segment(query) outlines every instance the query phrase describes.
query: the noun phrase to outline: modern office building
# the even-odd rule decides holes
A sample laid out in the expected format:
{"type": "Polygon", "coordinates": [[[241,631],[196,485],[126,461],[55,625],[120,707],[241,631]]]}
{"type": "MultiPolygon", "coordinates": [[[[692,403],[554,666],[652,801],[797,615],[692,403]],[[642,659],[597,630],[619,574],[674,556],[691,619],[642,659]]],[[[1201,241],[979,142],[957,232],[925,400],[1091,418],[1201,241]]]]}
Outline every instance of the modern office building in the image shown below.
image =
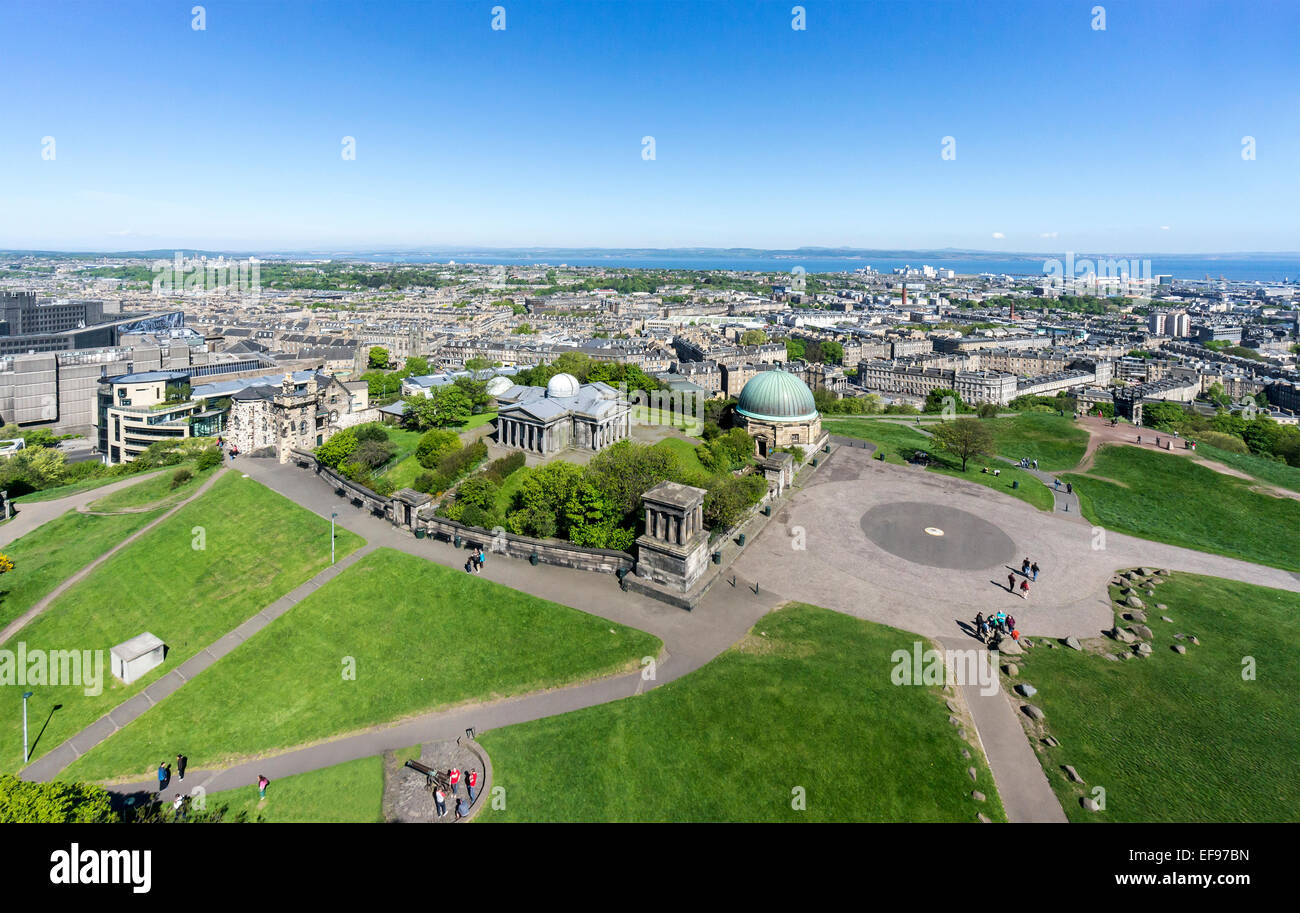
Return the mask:
{"type": "Polygon", "coordinates": [[[224,429],[224,410],[206,408],[206,404],[192,398],[189,372],[180,371],[150,371],[101,378],[97,400],[97,448],[109,464],[132,462],[151,444],[193,437],[215,436],[224,429]]]}

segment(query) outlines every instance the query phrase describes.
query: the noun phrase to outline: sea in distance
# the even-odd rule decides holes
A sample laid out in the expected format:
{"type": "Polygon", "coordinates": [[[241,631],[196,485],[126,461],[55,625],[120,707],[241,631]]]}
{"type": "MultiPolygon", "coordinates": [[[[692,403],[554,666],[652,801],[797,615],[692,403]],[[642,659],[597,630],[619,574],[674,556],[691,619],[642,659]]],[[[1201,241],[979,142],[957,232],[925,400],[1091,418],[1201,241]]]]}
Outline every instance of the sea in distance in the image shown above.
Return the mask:
{"type": "MultiPolygon", "coordinates": [[[[951,269],[958,275],[992,274],[1034,277],[1043,276],[1053,255],[991,255],[937,251],[889,252],[884,256],[872,256],[869,252],[842,255],[825,251],[756,251],[752,252],[647,250],[641,251],[557,250],[515,250],[413,251],[352,254],[374,262],[495,264],[525,266],[543,265],[641,269],[702,270],[730,270],[790,273],[798,267],[809,273],[851,272],[869,267],[883,274],[898,268],[928,266],[951,269]]],[[[1280,283],[1300,278],[1300,254],[1216,255],[1117,255],[1074,253],[1076,264],[1087,258],[1099,264],[1108,259],[1124,259],[1137,264],[1134,274],[1146,275],[1146,261],[1150,260],[1150,275],[1169,275],[1182,280],[1224,279],[1236,282],[1280,283]]],[[[1064,264],[1064,253],[1053,256],[1064,264]]]]}

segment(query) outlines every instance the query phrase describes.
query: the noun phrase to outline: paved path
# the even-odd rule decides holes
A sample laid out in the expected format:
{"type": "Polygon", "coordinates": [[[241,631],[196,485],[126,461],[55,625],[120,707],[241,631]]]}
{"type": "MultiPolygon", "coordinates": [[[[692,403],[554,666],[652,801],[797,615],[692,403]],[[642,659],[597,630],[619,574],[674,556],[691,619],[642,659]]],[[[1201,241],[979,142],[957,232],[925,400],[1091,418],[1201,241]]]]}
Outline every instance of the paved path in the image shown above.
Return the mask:
{"type": "Polygon", "coordinates": [[[15,505],[15,514],[9,521],[0,526],[0,549],[17,539],[72,509],[81,510],[89,504],[105,496],[138,483],[166,469],[137,474],[116,482],[60,498],[42,501],[22,502],[15,505]]]}
{"type": "Polygon", "coordinates": [[[22,779],[40,782],[52,779],[80,756],[137,718],[261,630],[373,549],[369,544],[346,556],[276,601],[129,699],[110,710],[107,714],[25,768],[20,775],[22,779]]]}
{"type": "MultiPolygon", "coordinates": [[[[16,633],[32,620],[46,610],[59,596],[91,574],[94,570],[118,552],[145,535],[189,503],[204,494],[226,470],[218,469],[198,488],[190,495],[165,511],[161,515],[118,543],[106,552],[61,583],[24,613],[0,631],[0,644],[4,644],[16,633]]],[[[96,497],[102,496],[107,489],[96,489],[96,497]]]]}
{"type": "MultiPolygon", "coordinates": [[[[499,701],[427,714],[218,771],[189,770],[184,785],[187,791],[199,785],[211,792],[254,783],[260,772],[273,779],[463,734],[471,725],[480,732],[632,696],[698,669],[743,637],[758,619],[785,600],[772,592],[754,593],[751,579],[725,574],[691,613],[619,588],[615,577],[489,555],[482,577],[654,634],[664,642],[653,681],[642,679],[641,671],[499,701]]],[[[419,540],[333,494],[333,488],[310,470],[250,457],[237,468],[325,518],[337,510],[339,523],[365,537],[367,545],[285,597],[28,767],[21,776],[30,780],[49,780],[79,756],[179,687],[364,554],[385,546],[460,570],[466,551],[433,539],[419,540]]],[[[158,790],[156,780],[108,787],[121,794],[158,790]]],[[[181,784],[174,779],[163,798],[173,797],[181,784]]]]}
{"type": "MultiPolygon", "coordinates": [[[[978,683],[959,685],[966,703],[970,709],[980,742],[991,770],[1009,822],[1016,823],[1067,822],[1067,818],[1016,716],[1018,712],[1012,698],[1001,685],[1001,673],[993,672],[1000,685],[994,694],[983,694],[978,683]]],[[[978,642],[965,637],[944,637],[939,640],[944,649],[988,651],[978,642]]]]}

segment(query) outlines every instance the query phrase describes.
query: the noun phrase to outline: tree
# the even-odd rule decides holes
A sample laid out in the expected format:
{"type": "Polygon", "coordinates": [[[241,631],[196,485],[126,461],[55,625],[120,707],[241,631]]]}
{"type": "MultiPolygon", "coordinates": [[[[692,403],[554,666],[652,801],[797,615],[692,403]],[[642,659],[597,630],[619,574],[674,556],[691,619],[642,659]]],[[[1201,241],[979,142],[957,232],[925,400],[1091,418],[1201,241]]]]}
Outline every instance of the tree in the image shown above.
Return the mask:
{"type": "Polygon", "coordinates": [[[379,369],[387,369],[389,362],[389,352],[385,347],[375,346],[370,348],[368,355],[368,367],[379,369]]]}
{"type": "Polygon", "coordinates": [[[743,331],[740,338],[740,344],[747,346],[760,345],[765,344],[768,340],[768,336],[764,331],[756,329],[743,331]]]}
{"type": "Polygon", "coordinates": [[[386,439],[382,441],[371,438],[361,441],[351,456],[352,460],[371,470],[375,469],[385,464],[394,455],[396,448],[386,439]]]}
{"type": "Polygon", "coordinates": [[[323,464],[332,468],[336,468],[346,460],[359,447],[355,431],[351,428],[346,428],[337,432],[316,449],[315,453],[317,460],[323,464]]]}
{"type": "Polygon", "coordinates": [[[420,356],[411,356],[406,359],[404,373],[408,376],[422,376],[430,373],[429,365],[427,358],[420,356]]]}
{"type": "Polygon", "coordinates": [[[790,339],[788,338],[784,340],[788,361],[794,361],[803,360],[805,356],[806,343],[802,340],[790,339]]]}
{"type": "Polygon", "coordinates": [[[959,418],[952,421],[938,424],[933,431],[933,439],[939,448],[961,459],[962,463],[962,472],[966,471],[968,458],[976,456],[987,455],[994,453],[994,438],[989,427],[976,419],[968,418],[959,418]]]}
{"type": "Polygon", "coordinates": [[[820,342],[820,356],[819,360],[828,364],[838,364],[842,363],[844,356],[844,352],[842,344],[836,341],[830,340],[825,340],[820,342]]]}
{"type": "Polygon", "coordinates": [[[445,456],[460,448],[461,444],[459,437],[455,432],[441,429],[431,429],[421,436],[417,444],[415,455],[418,463],[429,470],[435,468],[445,456]]]}
{"type": "Polygon", "coordinates": [[[58,780],[47,783],[32,783],[23,781],[11,774],[0,774],[0,823],[106,823],[115,821],[108,792],[94,784],[58,780]]]}

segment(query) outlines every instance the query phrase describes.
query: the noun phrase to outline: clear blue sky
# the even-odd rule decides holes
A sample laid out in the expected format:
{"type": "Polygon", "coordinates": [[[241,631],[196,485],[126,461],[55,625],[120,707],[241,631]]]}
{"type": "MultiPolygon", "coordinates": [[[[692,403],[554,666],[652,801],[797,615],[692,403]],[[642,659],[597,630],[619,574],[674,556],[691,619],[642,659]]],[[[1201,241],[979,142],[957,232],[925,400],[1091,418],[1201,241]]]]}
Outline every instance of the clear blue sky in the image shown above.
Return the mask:
{"type": "Polygon", "coordinates": [[[1300,249],[1300,3],[1265,0],[965,2],[806,2],[807,31],[791,29],[791,3],[667,2],[272,3],[207,0],[205,32],[191,30],[191,1],[66,3],[7,0],[0,7],[6,81],[0,127],[0,246],[104,249],[417,245],[557,246],[954,247],[1017,251],[1193,252],[1300,249]],[[506,7],[506,31],[489,28],[496,3],[506,7]],[[1242,161],[1242,136],[1257,140],[1257,160],[1242,161]],[[1091,8],[1106,7],[1106,31],[1093,31],[1091,8]],[[356,161],[340,157],[344,136],[356,137],[356,161]],[[956,138],[956,160],[940,158],[944,136],[956,138]],[[655,137],[656,160],[643,161],[641,139],[655,137]],[[55,138],[55,161],[40,157],[46,136],[55,138]]]}

